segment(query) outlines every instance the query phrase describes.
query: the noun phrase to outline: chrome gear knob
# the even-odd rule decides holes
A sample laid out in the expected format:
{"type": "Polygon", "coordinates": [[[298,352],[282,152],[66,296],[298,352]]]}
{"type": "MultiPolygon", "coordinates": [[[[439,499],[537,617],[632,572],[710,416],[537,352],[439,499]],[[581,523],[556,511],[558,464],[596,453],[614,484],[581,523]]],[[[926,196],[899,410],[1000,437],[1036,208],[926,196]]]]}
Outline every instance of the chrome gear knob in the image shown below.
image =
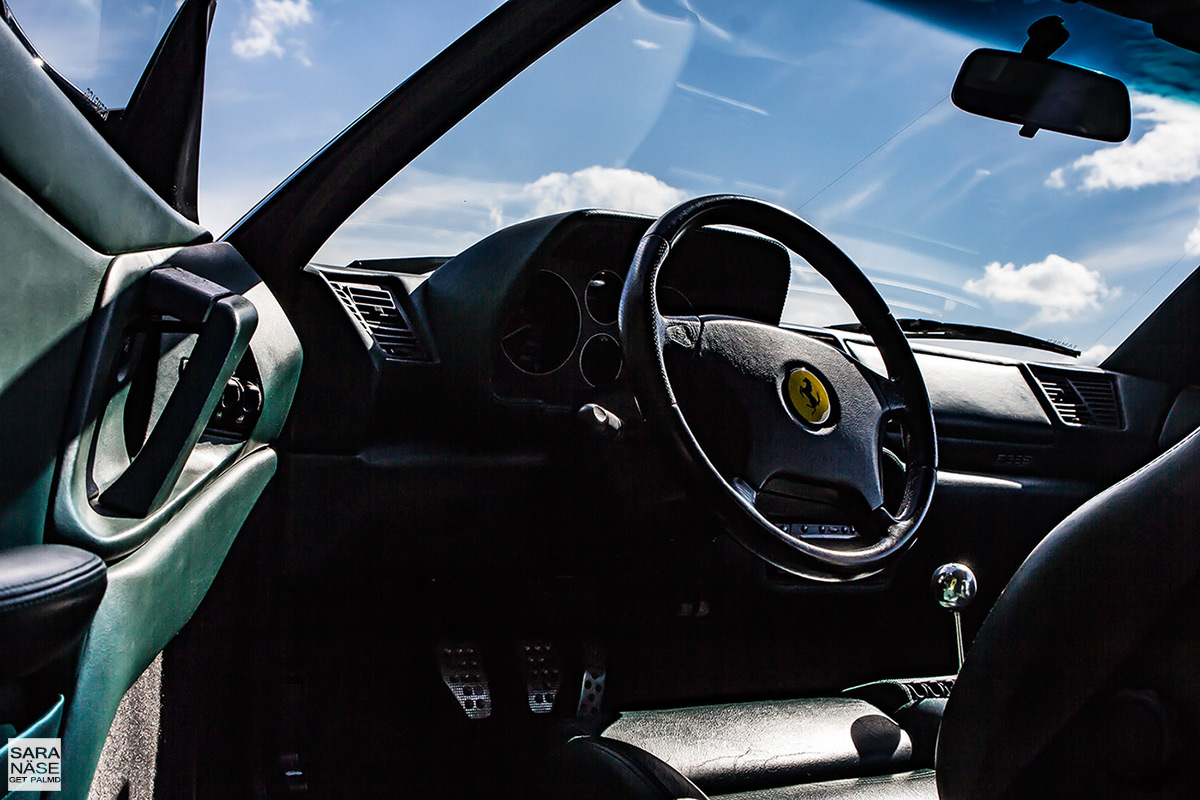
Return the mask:
{"type": "Polygon", "coordinates": [[[951,611],[954,618],[959,669],[961,670],[965,657],[965,651],[961,615],[961,611],[969,606],[975,595],[977,587],[974,572],[967,566],[960,563],[948,563],[937,568],[932,576],[931,587],[939,605],[951,611]]]}
{"type": "Polygon", "coordinates": [[[975,595],[977,587],[975,575],[969,567],[960,563],[948,563],[939,567],[933,574],[931,586],[939,605],[953,612],[959,612],[969,606],[975,595]]]}

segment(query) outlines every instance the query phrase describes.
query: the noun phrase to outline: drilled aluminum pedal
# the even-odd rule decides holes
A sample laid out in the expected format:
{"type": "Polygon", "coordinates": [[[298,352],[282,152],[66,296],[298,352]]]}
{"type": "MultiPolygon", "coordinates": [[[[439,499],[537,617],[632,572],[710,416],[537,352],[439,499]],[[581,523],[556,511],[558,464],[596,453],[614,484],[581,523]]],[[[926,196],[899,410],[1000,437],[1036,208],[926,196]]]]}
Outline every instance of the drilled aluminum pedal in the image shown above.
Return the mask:
{"type": "Polygon", "coordinates": [[[562,672],[558,656],[548,640],[526,640],[519,643],[519,649],[522,659],[529,707],[533,713],[540,714],[551,713],[562,683],[562,672]]]}
{"type": "Polygon", "coordinates": [[[437,651],[439,667],[443,681],[451,691],[470,720],[487,718],[491,713],[492,705],[488,681],[481,656],[477,648],[465,642],[439,644],[437,651]]]}
{"type": "Polygon", "coordinates": [[[577,707],[577,717],[597,716],[601,711],[606,678],[604,647],[597,639],[585,643],[584,654],[584,668],[579,699],[577,707]]]}
{"type": "Polygon", "coordinates": [[[578,717],[599,715],[602,703],[606,673],[602,668],[596,671],[589,669],[584,671],[577,713],[578,717]]]}

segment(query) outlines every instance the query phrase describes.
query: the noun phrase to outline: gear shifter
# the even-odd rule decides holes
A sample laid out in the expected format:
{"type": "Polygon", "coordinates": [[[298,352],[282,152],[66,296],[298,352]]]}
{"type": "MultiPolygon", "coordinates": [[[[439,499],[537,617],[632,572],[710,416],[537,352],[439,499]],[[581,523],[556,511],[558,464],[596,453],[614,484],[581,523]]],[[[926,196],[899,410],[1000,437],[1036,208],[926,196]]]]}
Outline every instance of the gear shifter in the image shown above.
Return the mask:
{"type": "Polygon", "coordinates": [[[949,563],[941,566],[934,572],[931,583],[931,587],[939,604],[953,613],[955,627],[959,670],[961,670],[965,657],[961,617],[961,611],[969,606],[975,595],[977,586],[974,572],[967,566],[960,563],[949,563]]]}

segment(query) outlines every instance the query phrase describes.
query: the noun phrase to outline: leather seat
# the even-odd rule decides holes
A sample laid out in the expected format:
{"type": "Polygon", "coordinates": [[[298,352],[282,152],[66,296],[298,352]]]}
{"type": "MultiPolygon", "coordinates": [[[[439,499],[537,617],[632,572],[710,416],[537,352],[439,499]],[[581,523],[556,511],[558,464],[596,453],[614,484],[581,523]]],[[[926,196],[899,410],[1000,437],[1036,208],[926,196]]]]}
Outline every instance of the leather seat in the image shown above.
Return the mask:
{"type": "Polygon", "coordinates": [[[640,711],[621,715],[600,733],[603,738],[631,744],[664,760],[711,796],[826,780],[895,772],[913,768],[913,744],[908,734],[892,719],[875,706],[851,696],[721,705],[660,711],[640,711]]]}
{"type": "Polygon", "coordinates": [[[547,770],[541,777],[538,795],[549,800],[553,798],[576,800],[615,800],[619,798],[654,800],[704,800],[708,796],[677,770],[643,749],[626,743],[597,736],[580,735],[572,738],[552,749],[547,760],[547,770]]]}
{"type": "MultiPolygon", "coordinates": [[[[1081,506],[1040,542],[1008,584],[978,634],[946,705],[937,743],[936,770],[910,769],[911,745],[897,725],[894,747],[884,756],[877,737],[870,757],[845,753],[845,720],[865,709],[837,700],[811,700],[628,714],[600,735],[576,736],[552,753],[544,793],[555,798],[612,798],[781,800],[917,798],[1120,797],[1200,797],[1200,775],[1191,766],[1200,756],[1200,687],[1194,679],[1200,636],[1200,430],[1140,470],[1081,506]],[[876,770],[885,774],[843,776],[838,769],[876,770]],[[811,753],[804,750],[806,735],[817,745],[811,753]]],[[[876,721],[877,734],[893,729],[876,721]]]]}
{"type": "Polygon", "coordinates": [[[932,769],[760,788],[726,794],[707,794],[670,765],[643,749],[618,740],[595,736],[579,736],[566,742],[550,753],[548,774],[543,777],[541,797],[575,800],[609,800],[632,798],[651,800],[796,800],[832,800],[836,798],[853,798],[863,800],[926,800],[937,797],[935,774],[932,769]]]}

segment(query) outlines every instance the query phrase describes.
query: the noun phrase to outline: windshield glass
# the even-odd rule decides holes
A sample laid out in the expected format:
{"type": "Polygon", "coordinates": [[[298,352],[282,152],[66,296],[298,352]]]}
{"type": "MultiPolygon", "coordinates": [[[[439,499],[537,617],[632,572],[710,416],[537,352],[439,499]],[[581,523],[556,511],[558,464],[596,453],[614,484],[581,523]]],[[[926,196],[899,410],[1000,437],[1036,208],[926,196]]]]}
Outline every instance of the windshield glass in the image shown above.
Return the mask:
{"type": "MultiPolygon", "coordinates": [[[[686,197],[715,192],[747,193],[782,205],[807,218],[850,254],[878,286],[898,317],[919,317],[1011,329],[1077,346],[1085,363],[1099,363],[1196,265],[1200,242],[1200,104],[1200,57],[1153,39],[1149,27],[1082,4],[943,2],[931,0],[624,0],[520,75],[423,154],[350,219],[317,256],[321,262],[341,264],[361,258],[456,254],[496,229],[533,217],[586,206],[658,214],[686,197]],[[1133,131],[1126,143],[1108,145],[1046,132],[1024,140],[1013,125],[970,116],[949,102],[950,88],[965,55],[982,45],[1020,50],[1030,23],[1050,13],[1064,16],[1071,38],[1055,57],[1121,77],[1133,90],[1133,131]]],[[[228,0],[215,16],[210,40],[200,178],[200,222],[221,232],[374,101],[491,10],[497,0],[434,4],[419,2],[345,3],[320,0],[228,0]]],[[[69,79],[108,108],[124,105],[178,3],[173,0],[133,3],[104,0],[11,0],[12,10],[41,53],[69,79]]],[[[850,313],[806,264],[797,260],[783,319],[818,326],[849,321],[850,313]]]]}
{"type": "Polygon", "coordinates": [[[125,106],[153,52],[176,12],[178,4],[175,0],[141,0],[136,3],[120,0],[6,0],[23,31],[37,49],[40,56],[102,108],[115,109],[125,106]]]}
{"type": "MultiPolygon", "coordinates": [[[[1085,7],[1055,5],[1073,36],[1056,57],[1117,75],[1131,84],[1135,125],[1128,141],[1114,146],[1047,132],[1021,139],[1013,125],[971,116],[952,106],[948,94],[964,57],[980,45],[1020,49],[1029,24],[1047,13],[1040,2],[1024,6],[991,33],[960,23],[954,31],[891,8],[867,2],[705,2],[625,1],[542,59],[435,144],[358,212],[326,246],[317,260],[341,264],[357,258],[454,254],[502,226],[557,211],[589,206],[657,214],[688,196],[717,192],[748,193],[790,208],[814,223],[853,257],[880,289],[898,316],[925,317],[1012,329],[1075,345],[1095,364],[1130,332],[1196,264],[1200,224],[1194,181],[1200,174],[1200,110],[1191,91],[1199,57],[1151,39],[1148,26],[1085,7]]],[[[799,262],[789,292],[784,321],[822,325],[853,319],[824,282],[799,262]]]]}

